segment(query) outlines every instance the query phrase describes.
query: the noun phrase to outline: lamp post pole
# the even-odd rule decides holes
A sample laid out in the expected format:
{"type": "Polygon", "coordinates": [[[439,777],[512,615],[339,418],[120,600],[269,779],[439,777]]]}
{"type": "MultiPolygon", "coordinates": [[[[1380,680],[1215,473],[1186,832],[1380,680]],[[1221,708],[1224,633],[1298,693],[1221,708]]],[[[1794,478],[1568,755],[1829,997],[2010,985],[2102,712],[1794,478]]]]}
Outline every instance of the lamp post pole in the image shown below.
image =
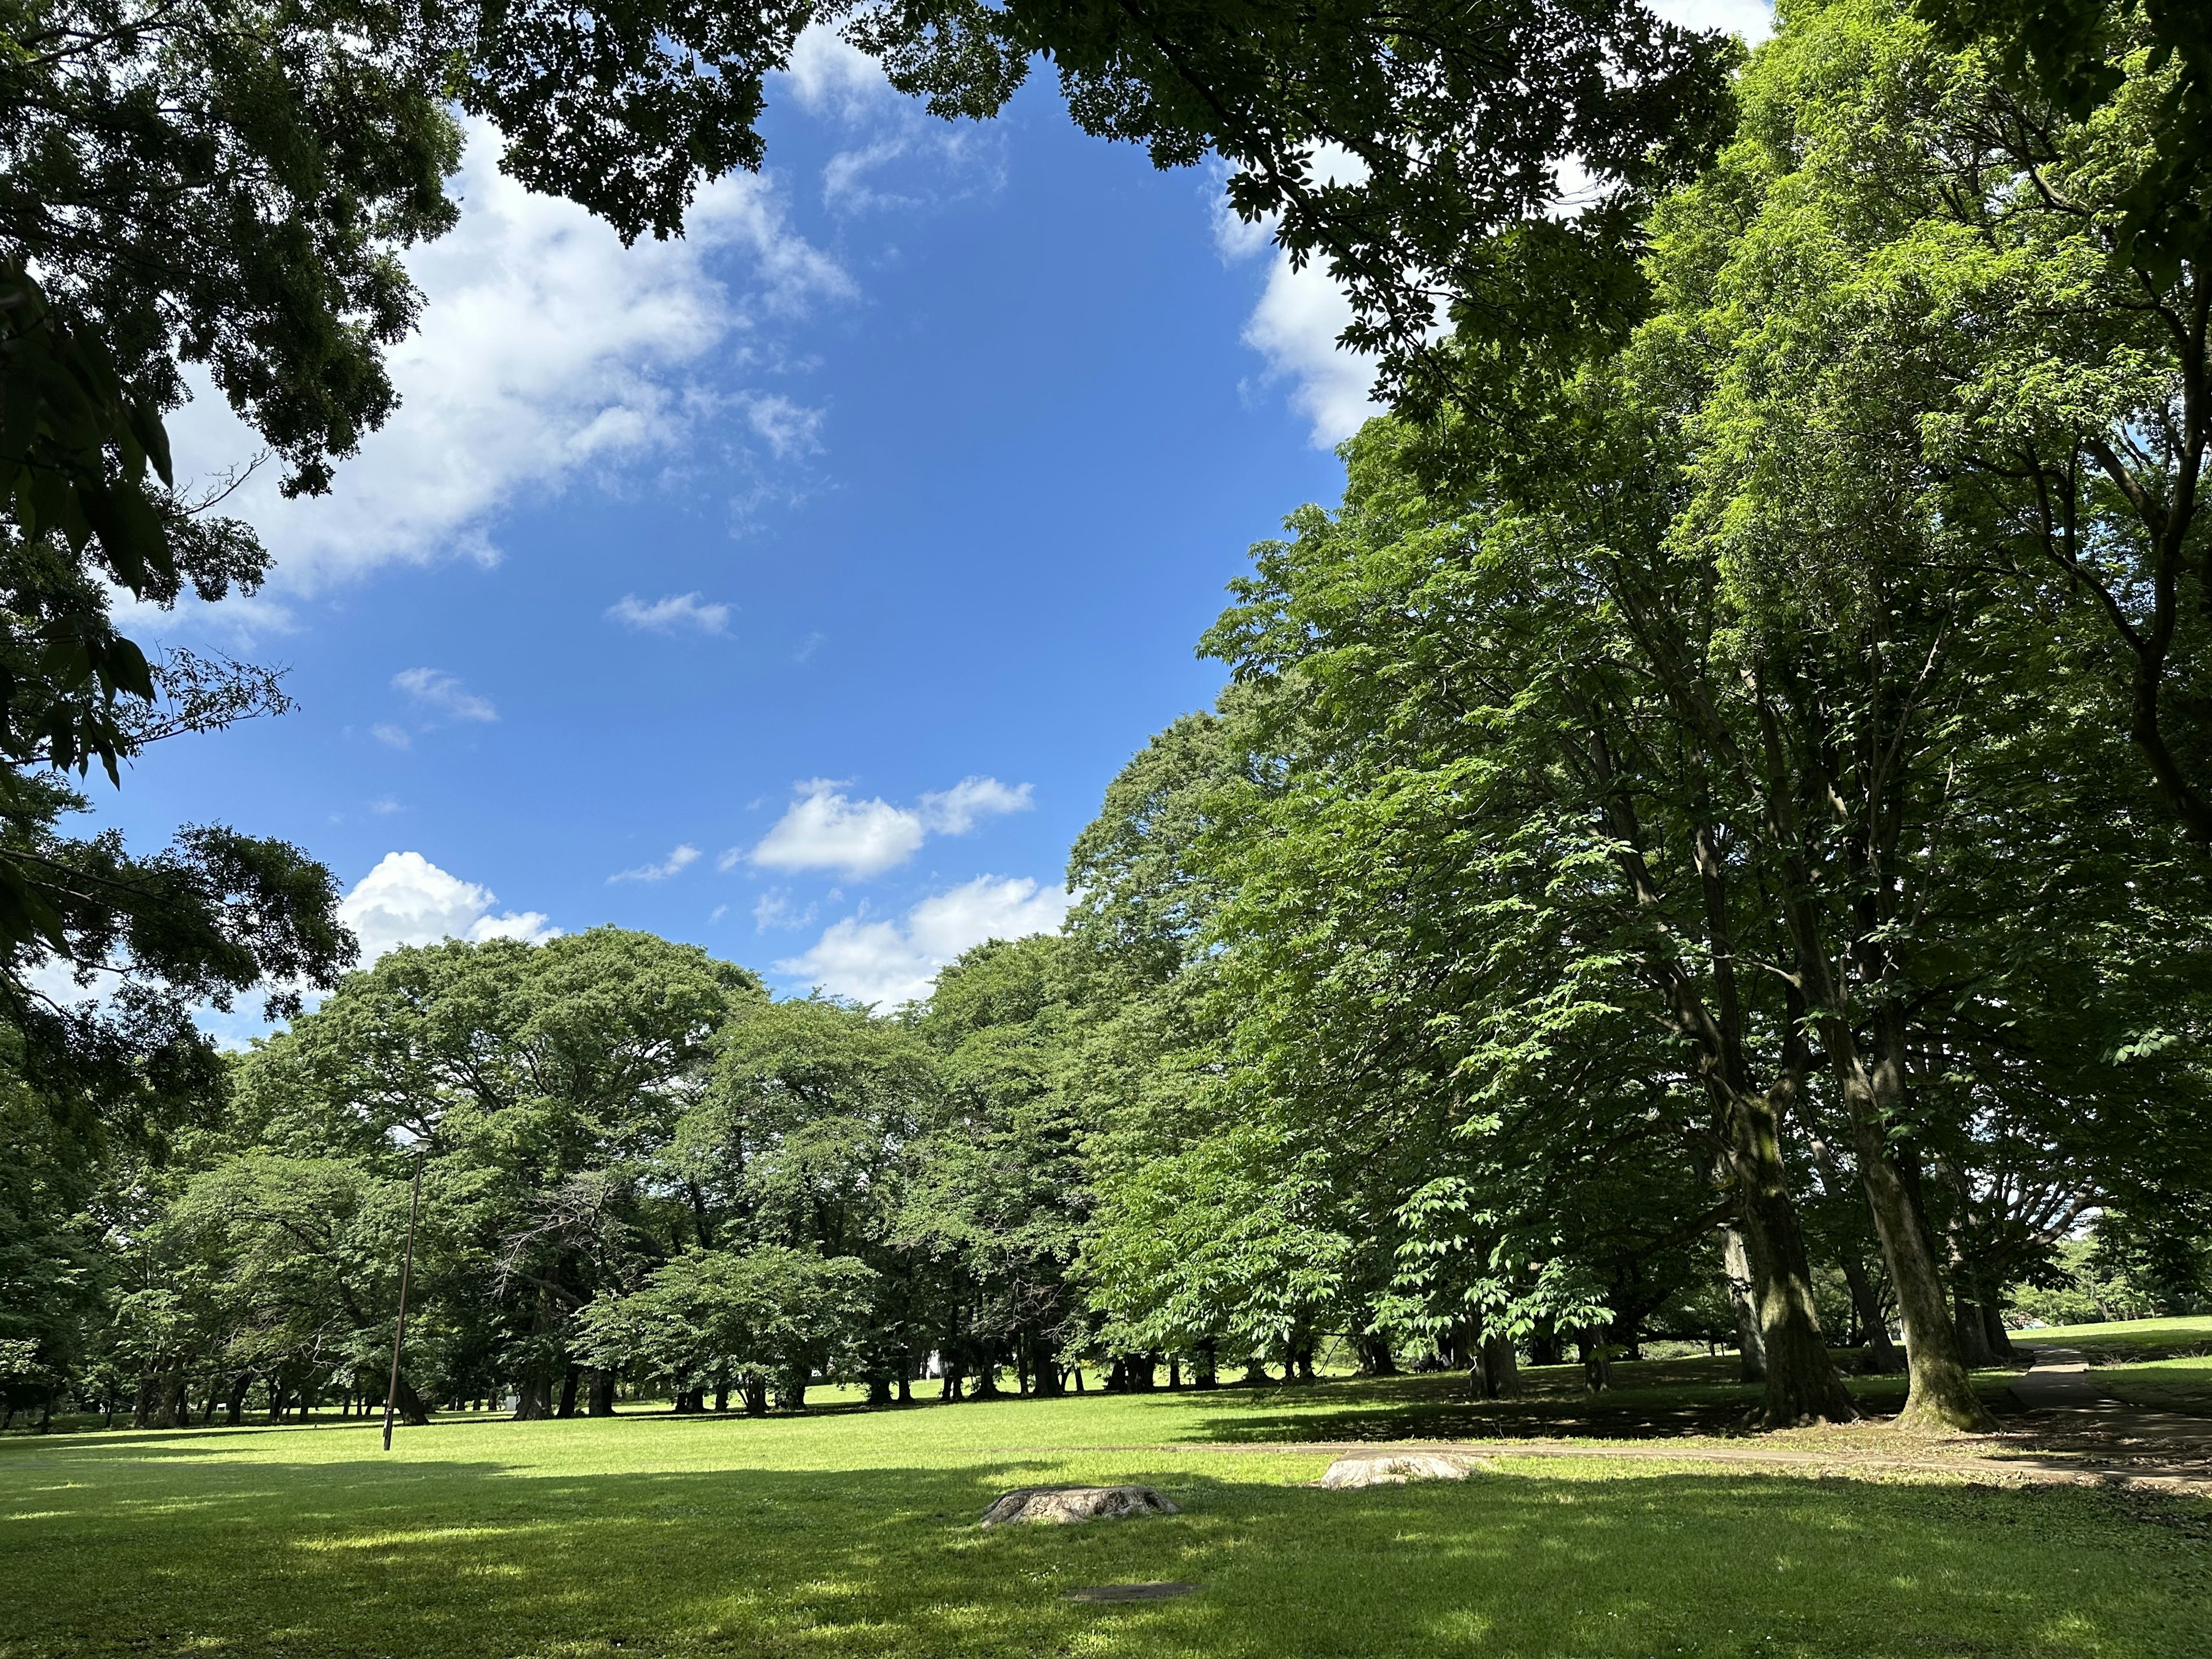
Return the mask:
{"type": "Polygon", "coordinates": [[[394,1349],[383,1422],[383,1449],[391,1450],[394,1415],[416,1232],[422,1169],[427,1155],[427,1148],[418,1153],[412,1182],[410,1216],[395,1332],[394,1349]]]}

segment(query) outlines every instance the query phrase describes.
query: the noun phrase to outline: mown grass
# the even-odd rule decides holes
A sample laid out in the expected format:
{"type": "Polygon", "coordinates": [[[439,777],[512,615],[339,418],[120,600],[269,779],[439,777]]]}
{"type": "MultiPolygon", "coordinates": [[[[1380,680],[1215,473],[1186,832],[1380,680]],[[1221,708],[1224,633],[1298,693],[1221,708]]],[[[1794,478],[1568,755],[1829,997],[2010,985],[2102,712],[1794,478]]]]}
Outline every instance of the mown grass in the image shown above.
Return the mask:
{"type": "Polygon", "coordinates": [[[2212,1355],[2200,1355],[2136,1364],[2096,1367],[2095,1381],[2116,1398],[2139,1407],[2212,1418],[2212,1355]]]}
{"type": "Polygon", "coordinates": [[[2094,1366],[2200,1354],[2212,1354],[2212,1316],[2187,1316],[2033,1328],[2012,1334],[2017,1346],[2061,1346],[2079,1350],[2094,1366]]]}
{"type": "MultiPolygon", "coordinates": [[[[2097,1492],[1811,1480],[1642,1462],[1516,1462],[1468,1482],[1329,1493],[1309,1486],[1326,1460],[1265,1442],[1332,1437],[1346,1419],[1401,1425],[1451,1409],[1449,1378],[1383,1384],[992,1403],[755,1420],[647,1415],[536,1425],[465,1418],[407,1432],[386,1458],[373,1424],[11,1438],[0,1452],[0,1659],[202,1654],[271,1659],[607,1659],[623,1655],[996,1659],[1045,1655],[1282,1659],[1316,1656],[2094,1656],[2120,1659],[2201,1653],[2212,1589],[2212,1528],[2200,1504],[2130,1510],[2097,1492]],[[1176,1517],[1064,1528],[979,1528],[984,1504],[1013,1485],[1121,1480],[1158,1485],[1185,1510],[1176,1517]],[[1074,1587],[1168,1578],[1203,1586],[1187,1600],[1105,1607],[1062,1599],[1074,1587]]],[[[1667,1398],[1699,1385],[1626,1369],[1622,1394],[1667,1398]]]]}

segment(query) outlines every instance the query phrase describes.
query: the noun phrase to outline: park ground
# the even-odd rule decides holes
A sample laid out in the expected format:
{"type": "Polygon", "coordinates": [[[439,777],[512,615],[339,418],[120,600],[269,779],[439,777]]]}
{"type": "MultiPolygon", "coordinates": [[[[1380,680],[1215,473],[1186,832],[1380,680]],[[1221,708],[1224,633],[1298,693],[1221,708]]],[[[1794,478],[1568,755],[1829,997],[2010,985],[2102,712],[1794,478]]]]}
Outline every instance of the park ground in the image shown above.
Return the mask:
{"type": "MultiPolygon", "coordinates": [[[[1879,1425],[1753,1435],[1729,1357],[1620,1364],[1611,1393],[1591,1399],[1571,1368],[1531,1370],[1523,1401],[1471,1405],[1457,1376],[1328,1382],[1309,1388],[984,1401],[861,1412],[826,1394],[805,1416],[698,1418],[635,1408],[617,1419],[524,1424],[463,1415],[406,1431],[387,1456],[374,1422],[140,1432],[82,1430],[0,1441],[0,1659],[199,1654],[256,1659],[605,1659],[630,1655],[987,1659],[1006,1656],[2201,1656],[2212,1643],[2212,1321],[2165,1321],[2030,1334],[2083,1352],[2102,1404],[2005,1414],[1996,1436],[1906,1441],[1879,1425]],[[1156,1485],[1182,1509],[1176,1516],[1065,1528],[980,1528],[984,1505],[1018,1485],[1133,1482],[1156,1485]],[[1336,1446],[1395,1440],[1484,1445],[1492,1469],[1468,1480],[1336,1492],[1313,1487],[1336,1446]],[[1188,1597],[1119,1606],[1066,1600],[1074,1589],[1154,1580],[1199,1585],[1188,1597]]],[[[1871,1412],[1895,1408],[1891,1379],[1855,1379],[1871,1412]]],[[[2002,1409],[2011,1375],[1982,1378],[2002,1409]]]]}

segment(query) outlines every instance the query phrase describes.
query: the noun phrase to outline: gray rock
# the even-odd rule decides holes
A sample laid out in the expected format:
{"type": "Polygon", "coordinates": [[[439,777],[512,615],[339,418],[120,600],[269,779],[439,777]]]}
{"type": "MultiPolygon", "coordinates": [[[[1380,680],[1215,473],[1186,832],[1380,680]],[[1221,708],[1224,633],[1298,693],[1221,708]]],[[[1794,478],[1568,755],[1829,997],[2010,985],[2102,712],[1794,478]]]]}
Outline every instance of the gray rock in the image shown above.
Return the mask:
{"type": "Polygon", "coordinates": [[[985,1512],[982,1524],[989,1526],[1018,1522],[1067,1524],[1102,1518],[1118,1519],[1152,1514],[1173,1515],[1177,1508],[1152,1488],[1136,1485],[1095,1487],[1056,1487],[1018,1489],[1000,1496],[985,1512]]]}
{"type": "Polygon", "coordinates": [[[1492,1468],[1486,1460],[1456,1455],[1419,1453],[1342,1456],[1333,1462],[1319,1483],[1324,1489],[1353,1490],[1384,1485],[1401,1485],[1414,1480],[1463,1480],[1472,1473],[1492,1468]]]}

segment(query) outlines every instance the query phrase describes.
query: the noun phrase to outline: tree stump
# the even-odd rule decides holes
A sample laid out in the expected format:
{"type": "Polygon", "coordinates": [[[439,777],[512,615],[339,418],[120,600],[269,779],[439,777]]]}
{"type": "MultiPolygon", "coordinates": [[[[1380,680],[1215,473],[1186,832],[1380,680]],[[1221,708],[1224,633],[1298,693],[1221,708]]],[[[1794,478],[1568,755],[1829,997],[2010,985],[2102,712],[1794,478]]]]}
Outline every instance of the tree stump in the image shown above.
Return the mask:
{"type": "Polygon", "coordinates": [[[1016,1522],[1067,1524],[1103,1518],[1118,1519],[1152,1514],[1173,1515],[1177,1508],[1152,1488],[1138,1485],[1096,1487],[1020,1488],[1000,1496],[984,1513],[983,1525],[991,1526],[1016,1522]]]}
{"type": "Polygon", "coordinates": [[[1492,1466],[1484,1459],[1456,1455],[1420,1453],[1375,1455],[1354,1455],[1338,1458],[1329,1467],[1319,1483],[1324,1489],[1354,1490],[1384,1485],[1401,1485],[1415,1480],[1463,1480],[1473,1472],[1491,1470],[1492,1466]]]}

